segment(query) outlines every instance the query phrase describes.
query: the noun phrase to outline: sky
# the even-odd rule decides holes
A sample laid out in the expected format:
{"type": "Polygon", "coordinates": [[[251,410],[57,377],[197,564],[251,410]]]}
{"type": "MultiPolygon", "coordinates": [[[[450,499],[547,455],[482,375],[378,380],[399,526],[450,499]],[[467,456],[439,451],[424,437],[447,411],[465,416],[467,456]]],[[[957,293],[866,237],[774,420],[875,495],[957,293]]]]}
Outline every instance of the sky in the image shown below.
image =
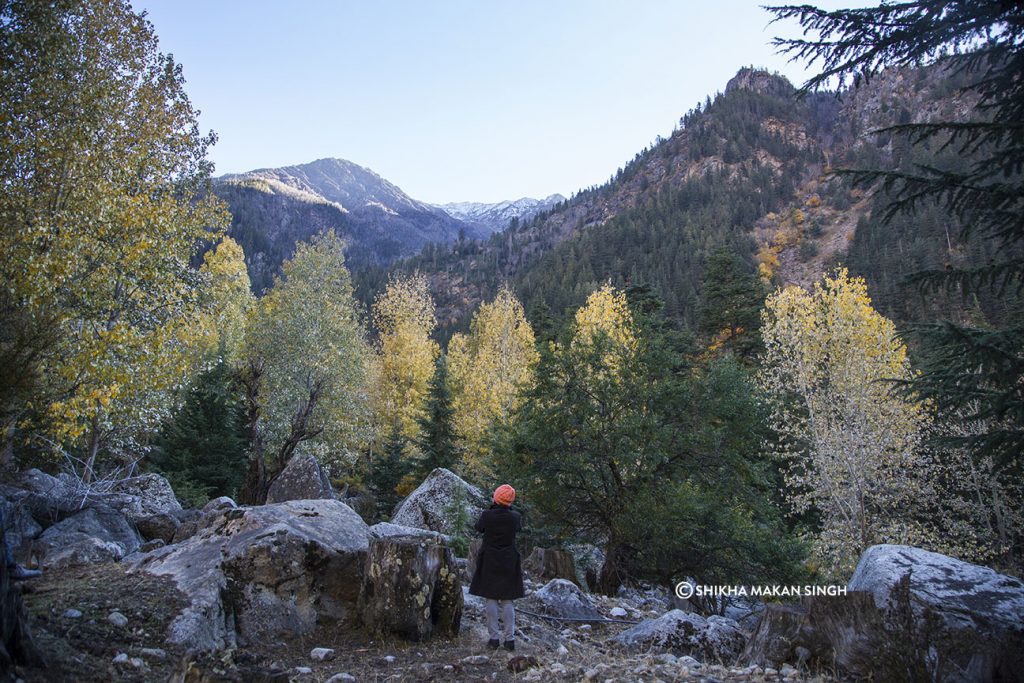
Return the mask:
{"type": "Polygon", "coordinates": [[[684,113],[723,88],[741,67],[750,65],[780,72],[798,85],[810,75],[804,65],[792,64],[769,44],[773,36],[798,36],[796,23],[768,25],[772,17],[755,2],[735,0],[408,0],[137,0],[132,6],[147,11],[164,51],[182,65],[190,99],[199,111],[202,130],[215,130],[219,139],[210,154],[218,175],[339,157],[372,169],[416,199],[434,203],[461,201],[494,202],[528,196],[566,195],[604,182],[658,136],[668,136],[684,113]]]}

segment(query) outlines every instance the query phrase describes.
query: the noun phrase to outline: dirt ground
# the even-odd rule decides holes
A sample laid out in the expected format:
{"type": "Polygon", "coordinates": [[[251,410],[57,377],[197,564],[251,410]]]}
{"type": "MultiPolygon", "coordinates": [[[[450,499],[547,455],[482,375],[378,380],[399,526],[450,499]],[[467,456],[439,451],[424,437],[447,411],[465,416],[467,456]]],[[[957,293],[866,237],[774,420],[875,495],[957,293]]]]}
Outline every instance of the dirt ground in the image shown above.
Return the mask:
{"type": "Polygon", "coordinates": [[[457,638],[418,643],[372,638],[359,631],[330,623],[302,636],[254,645],[198,658],[189,656],[163,642],[167,626],[186,601],[169,580],[141,574],[127,575],[119,564],[107,564],[53,572],[21,585],[36,641],[50,665],[45,669],[19,670],[15,673],[26,683],[114,681],[233,682],[322,682],[344,672],[360,682],[445,681],[650,681],[759,681],[834,680],[826,675],[782,677],[781,673],[708,664],[696,667],[665,652],[628,653],[606,640],[627,626],[620,624],[561,624],[520,614],[517,619],[517,651],[488,650],[482,616],[474,606],[467,603],[461,633],[457,638]],[[334,660],[323,662],[313,661],[309,653],[316,647],[334,648],[334,660]],[[108,617],[116,610],[128,620],[126,626],[115,623],[108,617]]]}

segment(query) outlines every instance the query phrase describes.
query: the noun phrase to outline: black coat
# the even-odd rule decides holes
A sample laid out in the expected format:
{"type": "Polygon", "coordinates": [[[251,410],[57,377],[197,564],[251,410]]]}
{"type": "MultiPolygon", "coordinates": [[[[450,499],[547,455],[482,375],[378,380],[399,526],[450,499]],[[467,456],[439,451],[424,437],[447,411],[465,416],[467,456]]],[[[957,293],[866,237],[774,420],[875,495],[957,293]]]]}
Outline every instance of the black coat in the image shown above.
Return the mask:
{"type": "Polygon", "coordinates": [[[476,567],[469,590],[471,594],[489,599],[506,600],[524,597],[523,575],[520,556],[515,546],[515,535],[522,527],[521,513],[495,503],[491,508],[482,513],[475,526],[476,530],[484,534],[482,545],[477,556],[476,567]]]}

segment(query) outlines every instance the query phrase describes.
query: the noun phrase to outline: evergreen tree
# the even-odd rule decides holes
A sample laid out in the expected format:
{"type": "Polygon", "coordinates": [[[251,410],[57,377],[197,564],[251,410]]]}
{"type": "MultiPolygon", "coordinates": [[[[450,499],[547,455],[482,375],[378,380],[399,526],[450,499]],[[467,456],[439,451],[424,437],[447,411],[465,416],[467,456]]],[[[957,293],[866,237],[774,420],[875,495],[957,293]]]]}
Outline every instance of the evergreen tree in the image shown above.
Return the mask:
{"type": "Polygon", "coordinates": [[[752,360],[761,349],[760,329],[760,316],[766,294],[763,282],[732,250],[722,248],[716,250],[709,256],[703,283],[703,298],[699,314],[699,329],[712,349],[729,349],[745,360],[752,360]]]}
{"type": "Polygon", "coordinates": [[[160,433],[152,457],[153,465],[168,478],[179,498],[192,505],[200,506],[212,497],[225,496],[235,497],[245,472],[247,446],[243,404],[230,367],[221,358],[214,366],[196,377],[182,404],[160,433]]]}
{"type": "Polygon", "coordinates": [[[371,490],[376,496],[378,517],[385,520],[390,519],[395,507],[402,498],[396,490],[402,480],[409,472],[410,466],[405,454],[408,442],[400,427],[396,424],[392,428],[383,448],[382,454],[371,463],[368,481],[371,490]]]}
{"type": "Polygon", "coordinates": [[[453,422],[454,413],[448,383],[447,363],[445,356],[439,356],[435,364],[435,371],[429,386],[427,402],[424,413],[418,420],[420,431],[416,443],[419,453],[415,476],[421,481],[434,469],[440,467],[454,470],[460,461],[460,454],[455,442],[456,437],[453,422]]]}

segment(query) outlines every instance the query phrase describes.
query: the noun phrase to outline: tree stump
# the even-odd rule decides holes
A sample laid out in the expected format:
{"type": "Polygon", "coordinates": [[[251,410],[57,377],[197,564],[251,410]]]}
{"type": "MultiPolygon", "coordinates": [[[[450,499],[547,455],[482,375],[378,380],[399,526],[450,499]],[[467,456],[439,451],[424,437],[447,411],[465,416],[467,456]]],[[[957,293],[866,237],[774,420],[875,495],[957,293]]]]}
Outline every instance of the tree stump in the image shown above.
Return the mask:
{"type": "Polygon", "coordinates": [[[454,555],[450,547],[440,540],[422,536],[392,536],[371,539],[357,609],[362,621],[370,631],[379,634],[396,634],[411,640],[420,641],[435,635],[456,636],[459,631],[463,606],[463,596],[454,555]]]}
{"type": "MultiPolygon", "coordinates": [[[[0,676],[8,674],[17,665],[42,666],[44,661],[33,640],[28,621],[28,616],[22,599],[20,590],[11,580],[6,563],[0,557],[0,676]]],[[[0,527],[0,542],[4,542],[2,527],[0,527]]]]}
{"type": "Polygon", "coordinates": [[[573,558],[567,551],[556,549],[547,549],[537,546],[525,561],[523,567],[524,571],[536,578],[546,581],[557,578],[566,579],[579,586],[579,581],[577,577],[573,558]]]}

